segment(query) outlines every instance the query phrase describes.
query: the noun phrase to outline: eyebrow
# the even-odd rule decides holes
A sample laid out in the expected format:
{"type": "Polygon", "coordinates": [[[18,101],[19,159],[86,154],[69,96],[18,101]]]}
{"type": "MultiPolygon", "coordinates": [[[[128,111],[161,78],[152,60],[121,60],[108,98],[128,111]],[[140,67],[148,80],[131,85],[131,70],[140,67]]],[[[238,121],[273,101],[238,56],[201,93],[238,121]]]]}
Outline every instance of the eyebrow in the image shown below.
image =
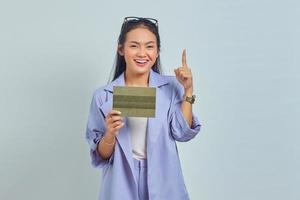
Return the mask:
{"type": "MultiPolygon", "coordinates": [[[[135,41],[131,41],[128,43],[141,44],[139,42],[135,41]]],[[[155,43],[155,41],[150,41],[145,43],[146,45],[151,43],[155,43]]]]}

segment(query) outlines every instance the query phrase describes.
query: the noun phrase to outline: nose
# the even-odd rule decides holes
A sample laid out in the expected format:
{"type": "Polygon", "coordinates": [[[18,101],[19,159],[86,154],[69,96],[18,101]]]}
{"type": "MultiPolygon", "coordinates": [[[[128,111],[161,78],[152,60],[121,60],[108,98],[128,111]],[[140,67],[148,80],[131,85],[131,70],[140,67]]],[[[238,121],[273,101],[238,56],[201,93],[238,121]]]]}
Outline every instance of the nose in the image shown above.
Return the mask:
{"type": "Polygon", "coordinates": [[[137,56],[140,57],[145,57],[146,55],[146,51],[144,47],[140,47],[137,53],[137,56]]]}

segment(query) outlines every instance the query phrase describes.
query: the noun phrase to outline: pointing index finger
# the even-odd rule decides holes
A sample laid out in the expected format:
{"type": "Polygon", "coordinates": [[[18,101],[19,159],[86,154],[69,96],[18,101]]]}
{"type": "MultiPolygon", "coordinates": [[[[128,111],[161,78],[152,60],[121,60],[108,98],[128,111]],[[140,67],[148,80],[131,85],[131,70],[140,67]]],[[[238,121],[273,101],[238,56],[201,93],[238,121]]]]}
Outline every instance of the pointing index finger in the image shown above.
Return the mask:
{"type": "Polygon", "coordinates": [[[183,67],[187,67],[186,58],[186,49],[184,49],[182,55],[182,65],[183,67]]]}

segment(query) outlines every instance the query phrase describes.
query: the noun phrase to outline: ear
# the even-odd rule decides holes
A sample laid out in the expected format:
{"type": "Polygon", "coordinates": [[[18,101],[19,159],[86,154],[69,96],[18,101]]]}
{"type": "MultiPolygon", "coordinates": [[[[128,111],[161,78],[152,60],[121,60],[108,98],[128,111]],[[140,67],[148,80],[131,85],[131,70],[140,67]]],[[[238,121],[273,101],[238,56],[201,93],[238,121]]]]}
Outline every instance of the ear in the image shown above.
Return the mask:
{"type": "Polygon", "coordinates": [[[118,47],[118,53],[122,56],[124,56],[123,47],[123,46],[119,44],[118,47]]]}

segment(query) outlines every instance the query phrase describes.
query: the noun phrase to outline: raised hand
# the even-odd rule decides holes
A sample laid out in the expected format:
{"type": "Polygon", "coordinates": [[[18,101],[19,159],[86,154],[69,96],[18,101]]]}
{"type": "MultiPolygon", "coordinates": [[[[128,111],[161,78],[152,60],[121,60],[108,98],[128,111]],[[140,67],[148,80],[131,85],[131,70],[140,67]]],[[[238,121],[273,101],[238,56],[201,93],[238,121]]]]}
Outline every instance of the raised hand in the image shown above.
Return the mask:
{"type": "Polygon", "coordinates": [[[182,65],[176,69],[174,71],[176,75],[177,80],[182,84],[186,92],[187,91],[193,92],[193,85],[192,74],[191,69],[187,66],[186,57],[186,51],[184,48],[182,55],[182,65]]]}

